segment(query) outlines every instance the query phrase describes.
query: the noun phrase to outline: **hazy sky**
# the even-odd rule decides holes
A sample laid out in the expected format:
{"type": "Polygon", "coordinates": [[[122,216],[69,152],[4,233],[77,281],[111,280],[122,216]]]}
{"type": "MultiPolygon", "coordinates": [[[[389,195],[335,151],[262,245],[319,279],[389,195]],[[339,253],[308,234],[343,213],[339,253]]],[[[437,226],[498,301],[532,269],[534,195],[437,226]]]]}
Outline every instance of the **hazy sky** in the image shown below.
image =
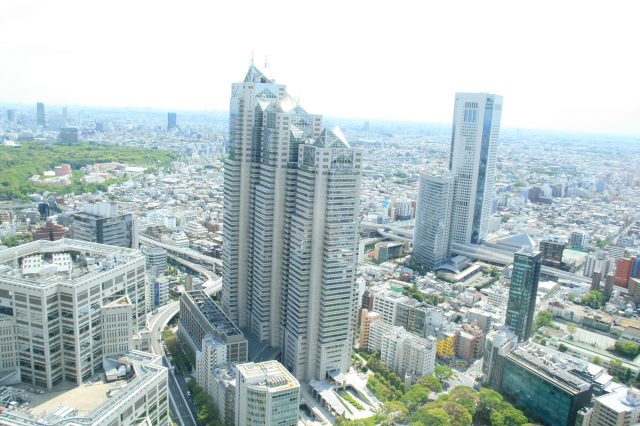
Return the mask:
{"type": "Polygon", "coordinates": [[[185,1],[67,1],[1,0],[0,5],[0,101],[35,103],[151,107],[163,109],[228,109],[231,82],[242,81],[254,50],[256,63],[263,66],[266,53],[271,74],[293,94],[310,113],[367,119],[401,119],[413,121],[450,122],[455,91],[485,91],[504,95],[503,126],[570,130],[640,135],[640,1],[399,1],[225,1],[221,0],[185,1]]]}

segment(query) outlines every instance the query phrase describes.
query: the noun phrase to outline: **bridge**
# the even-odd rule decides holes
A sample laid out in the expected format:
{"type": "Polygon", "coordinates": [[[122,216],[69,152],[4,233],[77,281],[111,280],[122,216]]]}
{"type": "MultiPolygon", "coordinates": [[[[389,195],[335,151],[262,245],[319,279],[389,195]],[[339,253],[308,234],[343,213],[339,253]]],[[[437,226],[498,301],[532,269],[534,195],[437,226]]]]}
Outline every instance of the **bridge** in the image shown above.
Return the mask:
{"type": "Polygon", "coordinates": [[[414,232],[412,228],[408,230],[408,228],[413,226],[413,221],[408,221],[406,222],[395,222],[392,224],[381,224],[366,222],[361,222],[360,226],[362,230],[376,231],[382,236],[389,239],[403,242],[412,241],[414,232]]]}
{"type": "Polygon", "coordinates": [[[188,259],[197,264],[207,264],[213,266],[215,270],[221,270],[222,266],[222,261],[211,256],[205,255],[195,250],[160,241],[140,233],[138,239],[140,243],[151,246],[159,247],[164,249],[173,256],[184,259],[188,259]]]}

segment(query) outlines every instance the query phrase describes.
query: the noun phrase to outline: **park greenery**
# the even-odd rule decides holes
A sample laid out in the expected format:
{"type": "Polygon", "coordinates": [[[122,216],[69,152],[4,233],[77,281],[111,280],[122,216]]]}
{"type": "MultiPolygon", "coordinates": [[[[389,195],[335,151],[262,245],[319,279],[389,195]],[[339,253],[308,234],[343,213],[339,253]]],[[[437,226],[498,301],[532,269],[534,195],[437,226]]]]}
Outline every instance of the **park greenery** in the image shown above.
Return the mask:
{"type": "Polygon", "coordinates": [[[552,322],[553,318],[552,312],[548,310],[544,310],[539,312],[536,316],[534,320],[534,329],[538,329],[541,327],[548,326],[552,326],[552,322]]]}
{"type": "Polygon", "coordinates": [[[190,380],[187,384],[188,388],[191,393],[192,400],[197,409],[196,417],[199,423],[204,426],[222,426],[223,424],[220,420],[213,400],[209,394],[193,380],[190,380]]]}
{"type": "Polygon", "coordinates": [[[172,152],[125,146],[103,145],[85,142],[69,145],[52,142],[43,142],[27,141],[16,147],[0,146],[0,199],[27,199],[27,194],[49,191],[61,194],[93,192],[97,190],[106,191],[108,184],[117,182],[117,180],[100,184],[82,184],[80,168],[94,163],[117,162],[153,168],[165,167],[177,157],[172,152]],[[51,170],[56,166],[65,163],[70,164],[73,171],[71,184],[63,187],[41,184],[35,184],[29,181],[33,175],[42,175],[44,171],[51,170]]]}
{"type": "Polygon", "coordinates": [[[368,388],[385,404],[374,417],[357,421],[340,418],[336,424],[343,426],[347,425],[364,426],[403,424],[416,425],[442,425],[469,426],[473,424],[483,424],[491,426],[511,426],[527,424],[527,418],[522,412],[511,405],[496,391],[484,388],[477,392],[467,386],[459,386],[447,393],[442,393],[446,381],[453,377],[453,370],[446,366],[435,366],[434,375],[420,378],[406,390],[403,381],[379,359],[379,354],[359,350],[358,354],[367,360],[367,367],[375,373],[368,381],[368,388]]]}

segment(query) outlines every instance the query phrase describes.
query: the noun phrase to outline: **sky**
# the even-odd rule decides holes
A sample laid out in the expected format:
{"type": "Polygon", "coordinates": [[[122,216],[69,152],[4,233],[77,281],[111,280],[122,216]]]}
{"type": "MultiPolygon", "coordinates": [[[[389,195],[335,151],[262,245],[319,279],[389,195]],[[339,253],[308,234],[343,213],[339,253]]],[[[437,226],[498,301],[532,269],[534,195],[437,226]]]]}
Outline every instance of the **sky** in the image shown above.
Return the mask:
{"type": "Polygon", "coordinates": [[[310,113],[367,120],[394,120],[447,123],[452,119],[455,92],[488,92],[504,95],[502,126],[614,134],[640,135],[640,2],[635,0],[605,1],[490,1],[377,1],[341,0],[306,1],[140,0],[81,1],[7,0],[0,2],[0,102],[154,108],[170,110],[228,110],[231,83],[242,81],[253,55],[255,63],[263,68],[267,57],[268,73],[287,88],[310,113]]]}

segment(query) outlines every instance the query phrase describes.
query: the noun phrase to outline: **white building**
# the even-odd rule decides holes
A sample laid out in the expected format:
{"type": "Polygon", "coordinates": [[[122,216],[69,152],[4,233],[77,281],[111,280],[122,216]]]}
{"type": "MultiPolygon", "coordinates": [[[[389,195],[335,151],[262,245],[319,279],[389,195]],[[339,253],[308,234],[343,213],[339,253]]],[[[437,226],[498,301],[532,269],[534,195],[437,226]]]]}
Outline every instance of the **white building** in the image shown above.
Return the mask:
{"type": "Polygon", "coordinates": [[[223,341],[214,337],[210,334],[206,334],[202,340],[202,344],[200,349],[196,351],[196,382],[204,389],[208,391],[213,387],[213,373],[214,369],[221,366],[227,362],[227,349],[223,341]]]}
{"type": "Polygon", "coordinates": [[[638,425],[640,422],[640,389],[634,388],[620,387],[613,392],[594,398],[594,405],[588,425],[593,426],[627,426],[638,425]]]}
{"type": "Polygon", "coordinates": [[[488,221],[491,215],[494,190],[497,149],[502,107],[502,96],[484,93],[457,93],[455,99],[453,127],[449,167],[454,179],[450,237],[451,241],[460,244],[479,244],[487,237],[488,221]]]}
{"type": "Polygon", "coordinates": [[[262,425],[297,426],[298,418],[300,391],[300,385],[294,376],[277,361],[268,361],[260,363],[252,363],[240,364],[236,366],[238,372],[236,392],[236,417],[235,422],[236,426],[262,425]]]}
{"type": "Polygon", "coordinates": [[[432,337],[422,338],[406,331],[404,327],[392,326],[381,321],[374,321],[369,328],[368,350],[380,351],[382,359],[388,367],[402,377],[408,375],[415,379],[421,376],[432,374],[435,366],[436,352],[436,339],[432,337]]]}

